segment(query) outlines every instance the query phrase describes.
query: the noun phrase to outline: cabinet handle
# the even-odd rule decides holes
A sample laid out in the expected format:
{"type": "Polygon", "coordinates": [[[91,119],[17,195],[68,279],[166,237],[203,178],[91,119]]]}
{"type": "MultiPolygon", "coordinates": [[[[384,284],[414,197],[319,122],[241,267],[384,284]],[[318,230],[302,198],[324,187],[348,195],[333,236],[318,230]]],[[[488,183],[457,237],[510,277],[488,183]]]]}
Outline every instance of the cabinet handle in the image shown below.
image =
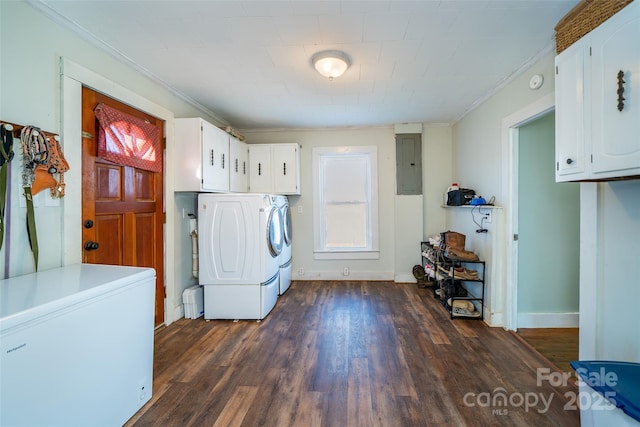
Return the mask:
{"type": "Polygon", "coordinates": [[[210,162],[211,166],[214,166],[214,151],[212,148],[210,151],[210,162]]]}
{"type": "Polygon", "coordinates": [[[283,173],[286,177],[286,162],[284,162],[283,165],[283,173]]]}
{"type": "Polygon", "coordinates": [[[258,174],[260,177],[261,173],[261,163],[258,163],[258,174]]]}
{"type": "Polygon", "coordinates": [[[236,173],[238,173],[238,160],[236,157],[234,167],[236,173]]]}
{"type": "Polygon", "coordinates": [[[617,75],[617,87],[618,101],[617,108],[621,113],[624,108],[624,103],[625,99],[623,95],[624,95],[624,72],[620,69],[617,75]]]}
{"type": "Polygon", "coordinates": [[[225,169],[225,154],[223,153],[221,157],[221,165],[222,169],[225,169]]]}
{"type": "Polygon", "coordinates": [[[243,161],[243,175],[246,175],[246,161],[243,161]]]}
{"type": "Polygon", "coordinates": [[[567,158],[566,162],[569,166],[570,165],[575,162],[570,158],[567,158]]]}

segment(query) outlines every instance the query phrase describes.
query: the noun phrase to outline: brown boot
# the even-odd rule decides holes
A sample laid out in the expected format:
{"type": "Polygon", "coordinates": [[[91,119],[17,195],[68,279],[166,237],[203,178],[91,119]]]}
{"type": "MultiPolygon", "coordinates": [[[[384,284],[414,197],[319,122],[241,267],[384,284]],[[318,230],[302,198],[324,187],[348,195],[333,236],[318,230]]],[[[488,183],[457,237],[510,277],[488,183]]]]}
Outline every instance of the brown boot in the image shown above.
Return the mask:
{"type": "Polygon", "coordinates": [[[465,235],[454,231],[448,231],[443,233],[445,238],[445,246],[448,247],[464,250],[466,237],[465,235]]]}

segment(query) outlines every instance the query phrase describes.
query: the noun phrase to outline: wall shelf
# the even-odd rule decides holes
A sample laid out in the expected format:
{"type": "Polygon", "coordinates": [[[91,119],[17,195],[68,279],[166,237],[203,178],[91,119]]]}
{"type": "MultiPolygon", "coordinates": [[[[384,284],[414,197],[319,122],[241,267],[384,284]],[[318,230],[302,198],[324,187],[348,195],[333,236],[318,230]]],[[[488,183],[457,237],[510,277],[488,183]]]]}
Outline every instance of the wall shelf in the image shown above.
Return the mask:
{"type": "Polygon", "coordinates": [[[442,208],[447,208],[445,209],[454,208],[459,208],[468,209],[477,208],[496,209],[503,209],[503,207],[502,206],[488,205],[463,205],[455,206],[445,205],[441,205],[442,208]]]}

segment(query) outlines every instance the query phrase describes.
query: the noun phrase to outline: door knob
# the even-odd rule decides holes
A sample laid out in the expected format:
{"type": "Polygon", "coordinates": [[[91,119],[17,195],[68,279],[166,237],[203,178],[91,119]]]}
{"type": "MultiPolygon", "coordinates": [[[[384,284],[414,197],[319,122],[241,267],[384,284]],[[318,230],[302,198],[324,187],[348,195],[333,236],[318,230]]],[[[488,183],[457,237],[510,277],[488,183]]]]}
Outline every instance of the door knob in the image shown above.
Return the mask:
{"type": "Polygon", "coordinates": [[[95,250],[99,248],[99,244],[96,242],[91,241],[87,241],[84,246],[84,249],[88,251],[91,250],[95,250]]]}
{"type": "Polygon", "coordinates": [[[93,221],[89,219],[84,222],[84,227],[88,229],[92,228],[94,224],[94,222],[93,221]]]}

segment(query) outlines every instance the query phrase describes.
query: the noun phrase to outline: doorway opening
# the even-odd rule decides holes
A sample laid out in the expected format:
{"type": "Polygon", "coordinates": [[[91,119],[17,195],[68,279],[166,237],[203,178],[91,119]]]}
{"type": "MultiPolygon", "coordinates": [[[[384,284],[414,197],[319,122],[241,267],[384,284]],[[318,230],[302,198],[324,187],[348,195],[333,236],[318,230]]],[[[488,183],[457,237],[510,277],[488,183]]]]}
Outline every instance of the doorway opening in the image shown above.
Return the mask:
{"type": "Polygon", "coordinates": [[[515,331],[523,330],[521,336],[537,350],[551,360],[555,352],[563,354],[551,362],[563,368],[569,365],[566,358],[577,357],[577,337],[579,298],[579,188],[576,184],[555,183],[555,130],[554,95],[550,94],[503,120],[503,147],[507,171],[505,182],[509,211],[507,218],[507,280],[505,292],[505,328],[515,331]],[[554,339],[565,336],[575,337],[575,339],[554,339]]]}

